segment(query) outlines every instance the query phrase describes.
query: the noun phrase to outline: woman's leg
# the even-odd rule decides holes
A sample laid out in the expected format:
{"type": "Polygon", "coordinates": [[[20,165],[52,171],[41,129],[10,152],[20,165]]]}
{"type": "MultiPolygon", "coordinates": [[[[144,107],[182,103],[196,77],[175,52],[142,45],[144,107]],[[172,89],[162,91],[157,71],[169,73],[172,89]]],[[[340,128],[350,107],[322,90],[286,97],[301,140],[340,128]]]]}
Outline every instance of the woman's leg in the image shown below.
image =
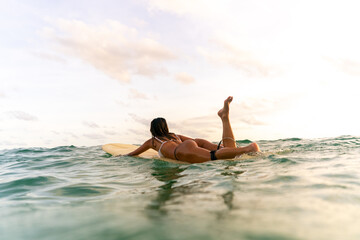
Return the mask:
{"type": "MultiPolygon", "coordinates": [[[[192,140],[186,140],[178,146],[178,151],[177,149],[176,155],[179,160],[184,161],[191,163],[198,163],[205,162],[211,160],[210,151],[204,148],[198,146],[196,142],[192,140]]],[[[245,147],[231,148],[225,147],[216,151],[215,155],[217,159],[230,159],[234,158],[239,155],[246,153],[253,152],[258,152],[260,147],[255,143],[253,143],[245,147]]]]}
{"type": "Polygon", "coordinates": [[[199,147],[204,148],[210,151],[217,150],[217,144],[212,143],[204,139],[197,138],[193,140],[197,143],[197,144],[199,147]]]}
{"type": "Polygon", "coordinates": [[[260,150],[257,144],[256,143],[252,143],[247,146],[243,147],[231,148],[225,147],[216,151],[215,155],[217,159],[230,159],[235,158],[235,157],[245,153],[255,152],[259,152],[260,150]]]}
{"type": "MultiPolygon", "coordinates": [[[[224,107],[220,110],[219,110],[218,114],[222,121],[223,129],[223,133],[222,138],[224,148],[225,147],[231,147],[235,148],[236,144],[229,118],[229,105],[234,97],[228,97],[224,102],[224,107]]],[[[218,145],[210,142],[204,139],[202,139],[196,138],[198,139],[194,139],[194,140],[197,144],[199,147],[204,148],[211,151],[216,150],[217,150],[218,145]]]]}
{"type": "Polygon", "coordinates": [[[224,106],[223,108],[219,110],[218,114],[222,121],[223,132],[222,137],[224,147],[236,148],[236,144],[235,139],[231,126],[229,116],[229,105],[233,99],[232,95],[231,97],[230,95],[224,102],[224,106]]]}

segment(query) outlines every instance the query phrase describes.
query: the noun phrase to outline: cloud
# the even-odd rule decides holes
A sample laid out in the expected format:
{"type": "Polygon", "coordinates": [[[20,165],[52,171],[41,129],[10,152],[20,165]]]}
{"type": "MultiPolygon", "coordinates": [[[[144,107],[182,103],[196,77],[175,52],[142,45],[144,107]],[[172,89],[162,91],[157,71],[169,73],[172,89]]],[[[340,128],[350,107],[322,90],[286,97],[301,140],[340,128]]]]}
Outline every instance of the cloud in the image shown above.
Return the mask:
{"type": "Polygon", "coordinates": [[[247,51],[243,50],[236,45],[221,39],[216,39],[212,41],[216,47],[212,49],[198,48],[198,53],[202,55],[208,61],[216,65],[227,65],[239,70],[247,75],[251,77],[267,77],[278,73],[280,71],[274,67],[264,63],[256,57],[254,53],[247,51]]]}
{"type": "Polygon", "coordinates": [[[141,99],[145,100],[150,98],[146,95],[147,94],[142,93],[135,89],[130,89],[129,98],[134,99],[141,99]]]}
{"type": "Polygon", "coordinates": [[[212,116],[208,115],[209,116],[204,116],[186,119],[175,123],[171,121],[171,122],[168,123],[170,128],[171,128],[170,131],[173,131],[179,134],[183,134],[183,135],[195,138],[204,138],[208,139],[211,138],[218,129],[221,129],[221,123],[219,119],[213,115],[212,116]]]}
{"type": "Polygon", "coordinates": [[[84,137],[91,139],[104,139],[105,137],[103,135],[94,133],[93,134],[89,133],[91,134],[83,134],[84,137]]]}
{"type": "Polygon", "coordinates": [[[328,57],[323,58],[332,64],[341,71],[347,74],[354,76],[360,76],[360,62],[351,59],[339,58],[336,59],[328,57]]]}
{"type": "Polygon", "coordinates": [[[124,107],[129,107],[129,103],[123,102],[125,101],[118,100],[114,100],[116,104],[117,104],[124,107]]]}
{"type": "Polygon", "coordinates": [[[219,9],[223,8],[224,4],[226,7],[226,4],[222,2],[217,2],[205,0],[191,0],[193,1],[174,0],[170,1],[166,0],[148,0],[149,8],[149,12],[153,12],[157,10],[173,13],[180,16],[188,14],[194,16],[207,17],[214,16],[219,14],[219,9]]]}
{"type": "Polygon", "coordinates": [[[175,80],[184,84],[190,84],[195,82],[195,79],[190,75],[186,73],[182,72],[181,73],[177,73],[175,76],[175,80]]]}
{"type": "Polygon", "coordinates": [[[72,132],[63,132],[63,134],[71,137],[76,139],[79,137],[77,135],[72,132]]]}
{"type": "Polygon", "coordinates": [[[91,128],[99,128],[99,125],[93,122],[88,121],[84,121],[82,122],[83,124],[84,125],[91,128]]]}
{"type": "Polygon", "coordinates": [[[142,37],[135,28],[131,28],[124,25],[117,21],[107,21],[102,25],[92,25],[76,20],[59,20],[55,29],[44,29],[43,33],[57,44],[59,50],[69,55],[77,57],[113,78],[123,83],[128,83],[135,74],[152,78],[159,74],[166,74],[167,70],[162,64],[168,61],[173,60],[177,57],[171,50],[155,40],[147,37],[142,37]]]}
{"type": "Polygon", "coordinates": [[[66,63],[67,61],[63,58],[54,54],[43,52],[32,52],[33,55],[43,59],[57,62],[62,63],[66,63]]]}
{"type": "MultiPolygon", "coordinates": [[[[239,129],[248,129],[255,127],[269,126],[271,119],[271,117],[283,110],[290,107],[295,98],[287,97],[280,97],[276,98],[266,97],[260,98],[249,98],[245,101],[238,103],[231,103],[230,108],[230,120],[232,124],[235,135],[239,129]]],[[[217,111],[212,114],[186,119],[173,123],[174,122],[169,122],[170,131],[174,131],[177,133],[187,135],[191,137],[203,138],[216,140],[221,138],[222,130],[222,124],[220,119],[217,115],[217,111]]]]}
{"type": "MultiPolygon", "coordinates": [[[[203,32],[202,36],[209,36],[210,46],[203,44],[197,49],[197,53],[204,57],[208,62],[212,63],[217,67],[222,65],[231,67],[245,74],[250,77],[266,77],[277,75],[283,71],[275,62],[281,62],[285,61],[277,49],[283,49],[283,45],[277,38],[278,35],[288,31],[287,25],[291,24],[283,21],[288,17],[278,5],[265,2],[261,4],[251,1],[236,1],[232,0],[218,1],[196,0],[192,1],[172,0],[174,1],[160,0],[148,0],[148,4],[150,12],[161,11],[177,15],[184,18],[189,18],[192,24],[201,26],[203,32]]],[[[281,0],[278,2],[284,8],[289,8],[289,12],[293,7],[285,1],[281,0]]]]}
{"type": "Polygon", "coordinates": [[[4,93],[0,92],[0,98],[5,98],[6,96],[4,93]]]}
{"type": "Polygon", "coordinates": [[[105,129],[104,134],[109,135],[115,135],[118,133],[116,131],[112,131],[106,130],[105,129]]]}
{"type": "Polygon", "coordinates": [[[14,118],[19,120],[30,121],[38,121],[38,118],[35,116],[25,112],[19,111],[10,111],[8,112],[7,113],[7,114],[14,118]]]}
{"type": "Polygon", "coordinates": [[[23,142],[19,142],[5,141],[0,141],[0,146],[9,147],[18,147],[23,146],[21,147],[28,146],[28,144],[23,142]]]}
{"type": "Polygon", "coordinates": [[[150,126],[150,123],[152,119],[147,119],[140,117],[135,114],[131,113],[128,114],[134,121],[146,126],[150,126]]]}

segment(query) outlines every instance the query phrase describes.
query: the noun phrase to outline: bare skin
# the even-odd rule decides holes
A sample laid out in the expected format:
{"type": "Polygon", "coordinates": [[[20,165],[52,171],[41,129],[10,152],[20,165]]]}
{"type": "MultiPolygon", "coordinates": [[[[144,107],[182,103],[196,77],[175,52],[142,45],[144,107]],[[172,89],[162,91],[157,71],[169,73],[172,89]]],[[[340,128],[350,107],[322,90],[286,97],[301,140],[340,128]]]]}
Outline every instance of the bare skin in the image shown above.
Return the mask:
{"type": "Polygon", "coordinates": [[[218,111],[218,115],[221,119],[222,120],[223,132],[222,138],[224,147],[229,147],[236,148],[236,143],[234,139],[234,135],[232,130],[229,118],[229,104],[232,102],[233,98],[234,97],[229,96],[224,102],[224,107],[218,111]]]}
{"type": "MultiPolygon", "coordinates": [[[[166,141],[161,148],[161,152],[166,158],[177,159],[181,161],[185,161],[191,163],[197,163],[211,160],[210,155],[210,151],[214,151],[217,149],[217,145],[210,142],[204,139],[194,139],[181,135],[177,135],[179,139],[178,140],[166,141]],[[176,157],[174,154],[176,148],[176,157]]],[[[251,143],[250,145],[243,147],[236,147],[236,143],[229,119],[229,106],[233,99],[230,95],[224,102],[223,108],[218,111],[218,115],[222,121],[223,131],[223,147],[215,152],[216,159],[231,159],[241,154],[253,152],[259,152],[260,150],[256,143],[251,143]]],[[[133,156],[138,155],[151,148],[158,151],[161,146],[161,142],[150,137],[141,147],[126,155],[133,156]]]]}

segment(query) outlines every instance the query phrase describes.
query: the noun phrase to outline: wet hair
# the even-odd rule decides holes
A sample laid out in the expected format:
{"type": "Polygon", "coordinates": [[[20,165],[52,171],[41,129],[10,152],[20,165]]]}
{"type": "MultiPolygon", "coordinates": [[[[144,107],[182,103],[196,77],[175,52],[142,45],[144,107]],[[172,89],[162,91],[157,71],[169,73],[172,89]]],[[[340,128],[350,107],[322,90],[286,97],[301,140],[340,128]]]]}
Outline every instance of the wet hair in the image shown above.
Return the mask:
{"type": "Polygon", "coordinates": [[[173,136],[174,134],[169,132],[167,123],[165,119],[160,117],[153,119],[151,123],[150,131],[154,140],[154,136],[155,137],[165,140],[166,139],[172,139],[176,140],[177,139],[173,136]]]}

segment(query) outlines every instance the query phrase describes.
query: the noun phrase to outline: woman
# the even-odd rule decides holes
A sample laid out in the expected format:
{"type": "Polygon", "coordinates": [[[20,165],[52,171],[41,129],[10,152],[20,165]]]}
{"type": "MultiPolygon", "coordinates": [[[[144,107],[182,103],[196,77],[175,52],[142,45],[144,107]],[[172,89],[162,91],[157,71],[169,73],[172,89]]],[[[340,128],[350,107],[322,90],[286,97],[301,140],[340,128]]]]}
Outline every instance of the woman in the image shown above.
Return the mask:
{"type": "Polygon", "coordinates": [[[126,155],[131,156],[138,155],[151,148],[159,152],[160,157],[164,157],[186,162],[193,163],[205,162],[205,161],[221,159],[230,159],[244,153],[257,152],[261,151],[256,143],[252,143],[245,147],[236,147],[236,143],[230,123],[229,116],[229,105],[233,99],[230,95],[224,102],[224,106],[218,113],[218,114],[222,121],[223,129],[223,135],[222,137],[223,145],[217,145],[203,139],[193,139],[182,135],[178,135],[169,132],[166,120],[162,118],[157,118],[152,121],[150,130],[152,134],[152,137],[135,150],[126,155]]]}

